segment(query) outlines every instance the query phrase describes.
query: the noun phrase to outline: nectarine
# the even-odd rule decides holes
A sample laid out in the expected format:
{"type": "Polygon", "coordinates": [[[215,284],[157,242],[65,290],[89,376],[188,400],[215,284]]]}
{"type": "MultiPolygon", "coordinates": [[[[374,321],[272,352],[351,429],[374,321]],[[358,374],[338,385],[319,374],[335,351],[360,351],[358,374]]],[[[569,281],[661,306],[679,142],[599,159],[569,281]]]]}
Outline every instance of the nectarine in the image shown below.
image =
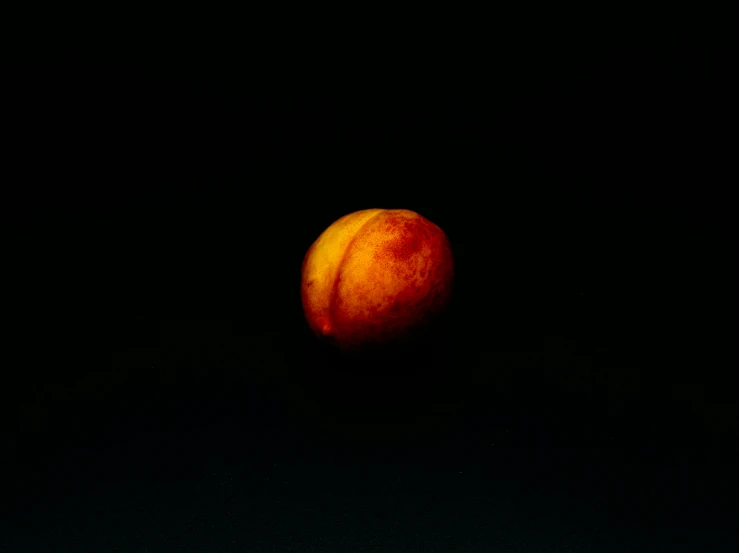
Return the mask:
{"type": "Polygon", "coordinates": [[[447,237],[441,228],[417,213],[402,209],[368,209],[352,213],[338,219],[325,230],[308,249],[302,263],[301,298],[306,319],[313,332],[347,350],[369,345],[383,344],[407,335],[444,309],[450,299],[454,269],[451,248],[447,237]]]}

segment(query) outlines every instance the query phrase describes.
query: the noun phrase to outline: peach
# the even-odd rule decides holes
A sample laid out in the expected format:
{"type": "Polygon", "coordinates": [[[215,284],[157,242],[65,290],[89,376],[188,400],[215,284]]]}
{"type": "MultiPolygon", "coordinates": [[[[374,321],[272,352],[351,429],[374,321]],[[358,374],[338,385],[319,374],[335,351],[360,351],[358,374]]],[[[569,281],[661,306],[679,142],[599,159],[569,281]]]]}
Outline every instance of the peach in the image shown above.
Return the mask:
{"type": "Polygon", "coordinates": [[[409,335],[442,312],[450,300],[454,270],[452,253],[448,238],[441,228],[417,213],[402,209],[366,209],[349,214],[332,223],[308,249],[302,263],[301,294],[303,308],[308,324],[316,335],[334,343],[344,350],[371,345],[384,344],[409,335]]]}

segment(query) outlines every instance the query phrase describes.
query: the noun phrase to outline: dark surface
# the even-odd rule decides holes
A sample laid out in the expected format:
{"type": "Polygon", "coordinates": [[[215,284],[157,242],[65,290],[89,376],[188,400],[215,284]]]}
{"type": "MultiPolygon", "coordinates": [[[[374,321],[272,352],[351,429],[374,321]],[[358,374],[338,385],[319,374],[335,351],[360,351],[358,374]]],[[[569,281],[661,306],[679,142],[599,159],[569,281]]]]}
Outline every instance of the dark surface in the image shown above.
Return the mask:
{"type": "MultiPolygon", "coordinates": [[[[528,65],[509,61],[486,78],[457,65],[447,74],[386,68],[330,80],[296,66],[279,79],[235,74],[220,66],[84,67],[58,62],[30,69],[17,83],[13,136],[24,177],[7,215],[11,239],[5,265],[11,277],[5,373],[0,549],[10,552],[444,551],[650,551],[732,551],[736,545],[738,409],[731,373],[736,326],[730,316],[727,205],[707,192],[721,145],[707,145],[711,104],[701,103],[685,72],[692,58],[642,52],[636,65],[623,54],[589,52],[565,63],[553,56],[528,65]],[[416,210],[442,227],[452,242],[457,271],[454,300],[446,316],[417,341],[371,356],[349,358],[314,339],[303,317],[299,296],[300,262],[313,240],[341,215],[375,206],[416,210]]],[[[702,87],[722,86],[701,77],[702,87]]]]}

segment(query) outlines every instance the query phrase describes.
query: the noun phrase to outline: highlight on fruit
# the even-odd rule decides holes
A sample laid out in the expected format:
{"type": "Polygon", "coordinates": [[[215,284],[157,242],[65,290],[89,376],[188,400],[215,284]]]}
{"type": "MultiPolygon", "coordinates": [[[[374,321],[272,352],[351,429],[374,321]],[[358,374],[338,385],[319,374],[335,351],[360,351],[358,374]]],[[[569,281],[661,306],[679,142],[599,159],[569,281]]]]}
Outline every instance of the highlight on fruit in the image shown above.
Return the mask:
{"type": "Polygon", "coordinates": [[[444,231],[435,224],[418,213],[403,209],[366,209],[343,216],[328,227],[309,248],[302,262],[301,277],[301,300],[307,323],[317,336],[348,350],[364,346],[383,344],[402,338],[432,320],[446,308],[451,298],[454,264],[450,243],[444,231]]]}

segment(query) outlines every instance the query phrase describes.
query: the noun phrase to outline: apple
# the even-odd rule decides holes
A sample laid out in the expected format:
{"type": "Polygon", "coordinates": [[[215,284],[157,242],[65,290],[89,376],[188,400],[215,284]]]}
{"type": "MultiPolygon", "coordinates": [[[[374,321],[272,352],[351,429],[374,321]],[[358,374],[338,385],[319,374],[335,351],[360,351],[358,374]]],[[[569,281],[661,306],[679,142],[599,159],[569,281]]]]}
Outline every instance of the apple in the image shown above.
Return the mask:
{"type": "Polygon", "coordinates": [[[454,266],[449,240],[441,228],[416,212],[403,209],[366,209],[343,216],[332,224],[314,241],[303,258],[301,273],[301,300],[307,323],[317,336],[333,343],[343,350],[388,343],[407,336],[440,314],[448,304],[451,296],[454,266]]]}

